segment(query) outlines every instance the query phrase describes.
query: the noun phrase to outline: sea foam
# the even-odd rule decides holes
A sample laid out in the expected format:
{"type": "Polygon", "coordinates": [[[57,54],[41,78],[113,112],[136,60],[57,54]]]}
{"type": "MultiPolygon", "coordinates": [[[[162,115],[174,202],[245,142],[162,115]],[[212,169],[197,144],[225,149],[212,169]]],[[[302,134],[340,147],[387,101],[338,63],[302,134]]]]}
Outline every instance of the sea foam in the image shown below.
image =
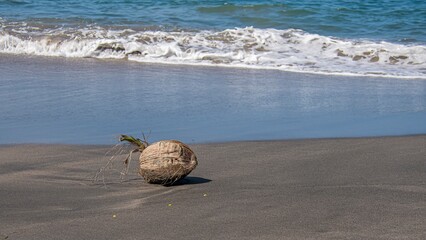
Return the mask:
{"type": "Polygon", "coordinates": [[[86,27],[81,29],[69,28],[41,28],[23,24],[13,26],[4,24],[0,23],[0,53],[83,58],[111,58],[150,63],[183,64],[259,68],[312,73],[354,75],[364,75],[409,78],[426,78],[426,47],[422,45],[407,45],[385,42],[376,42],[359,39],[341,39],[308,33],[301,30],[293,29],[280,30],[276,29],[260,29],[251,27],[230,29],[219,31],[179,31],[120,29],[108,29],[100,27],[86,27]]]}

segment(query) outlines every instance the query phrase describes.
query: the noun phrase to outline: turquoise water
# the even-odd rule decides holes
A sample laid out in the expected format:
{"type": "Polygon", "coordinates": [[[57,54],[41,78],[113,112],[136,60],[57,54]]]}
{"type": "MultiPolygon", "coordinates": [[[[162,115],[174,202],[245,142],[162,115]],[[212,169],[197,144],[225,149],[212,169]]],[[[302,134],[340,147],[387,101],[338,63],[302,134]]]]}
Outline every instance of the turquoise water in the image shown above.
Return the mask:
{"type": "Polygon", "coordinates": [[[140,135],[141,131],[152,132],[150,141],[174,138],[189,142],[305,138],[426,134],[426,0],[312,1],[308,0],[290,1],[194,1],[174,0],[143,1],[129,0],[87,1],[65,0],[0,0],[0,143],[42,142],[55,143],[113,143],[120,133],[140,135]]]}
{"type": "Polygon", "coordinates": [[[426,1],[420,0],[345,0],[333,0],[313,1],[309,0],[289,1],[272,1],[258,0],[254,1],[228,0],[209,0],[205,1],[193,0],[158,0],[154,1],[122,0],[110,0],[106,1],[94,0],[85,1],[69,0],[1,0],[0,5],[0,16],[9,21],[37,22],[41,24],[49,24],[60,26],[95,24],[105,26],[149,27],[171,29],[176,28],[180,29],[205,30],[209,29],[222,30],[237,27],[245,27],[285,29],[293,28],[322,35],[356,39],[361,38],[409,43],[426,43],[426,1]]]}
{"type": "Polygon", "coordinates": [[[118,0],[101,1],[51,0],[0,0],[0,53],[81,58],[112,58],[147,63],[187,64],[194,65],[214,65],[232,67],[257,68],[326,74],[397,77],[406,78],[426,78],[426,0],[386,0],[342,1],[335,0],[313,1],[308,0],[292,1],[204,1],[164,0],[154,1],[118,0]]]}

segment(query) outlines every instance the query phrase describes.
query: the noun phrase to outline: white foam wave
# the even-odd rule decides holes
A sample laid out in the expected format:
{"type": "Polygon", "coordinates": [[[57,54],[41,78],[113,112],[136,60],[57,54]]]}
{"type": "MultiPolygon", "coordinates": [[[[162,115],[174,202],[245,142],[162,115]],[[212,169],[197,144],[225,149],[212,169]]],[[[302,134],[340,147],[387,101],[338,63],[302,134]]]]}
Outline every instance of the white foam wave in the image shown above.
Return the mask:
{"type": "Polygon", "coordinates": [[[197,32],[185,31],[174,32],[158,31],[138,31],[130,29],[118,30],[110,30],[98,27],[79,29],[65,29],[61,28],[45,29],[33,26],[10,27],[3,25],[0,29],[0,53],[41,55],[45,56],[107,58],[125,59],[141,62],[178,64],[209,65],[274,69],[302,72],[333,74],[364,75],[415,78],[426,78],[426,47],[422,45],[410,46],[385,42],[357,41],[340,39],[313,34],[294,29],[280,30],[275,29],[239,28],[220,31],[201,31],[197,32]]]}

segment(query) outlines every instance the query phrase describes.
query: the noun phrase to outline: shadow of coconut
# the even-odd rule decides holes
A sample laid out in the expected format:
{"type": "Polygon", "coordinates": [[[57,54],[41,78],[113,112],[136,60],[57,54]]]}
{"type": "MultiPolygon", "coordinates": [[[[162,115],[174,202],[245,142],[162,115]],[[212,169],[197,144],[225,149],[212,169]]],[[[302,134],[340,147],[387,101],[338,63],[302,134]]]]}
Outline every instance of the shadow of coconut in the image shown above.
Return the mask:
{"type": "Polygon", "coordinates": [[[211,182],[212,180],[199,177],[185,177],[185,178],[178,181],[171,185],[166,185],[169,186],[186,185],[201,184],[211,182]]]}

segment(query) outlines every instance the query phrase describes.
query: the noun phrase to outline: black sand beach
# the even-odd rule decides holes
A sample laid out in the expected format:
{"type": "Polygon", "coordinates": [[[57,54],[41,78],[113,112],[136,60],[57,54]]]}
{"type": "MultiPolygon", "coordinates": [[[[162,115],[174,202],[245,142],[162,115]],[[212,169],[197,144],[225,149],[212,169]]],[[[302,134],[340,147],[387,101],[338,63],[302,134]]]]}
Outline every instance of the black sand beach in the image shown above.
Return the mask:
{"type": "Polygon", "coordinates": [[[106,187],[101,183],[92,183],[90,177],[108,160],[104,155],[111,146],[80,145],[1,145],[0,150],[0,239],[213,239],[426,239],[426,135],[417,136],[370,138],[243,142],[191,145],[199,157],[199,165],[181,185],[168,187],[147,184],[133,173],[126,182],[107,182],[106,187]]]}
{"type": "MultiPolygon", "coordinates": [[[[0,239],[159,239],[230,240],[251,239],[339,239],[426,239],[426,27],[426,1],[241,1],[96,1],[54,0],[48,1],[0,0],[0,239]],[[198,156],[199,166],[188,176],[173,186],[149,185],[139,174],[138,153],[131,161],[129,175],[122,174],[130,147],[117,144],[118,139],[136,142],[138,137],[147,140],[136,143],[147,159],[166,156],[173,169],[156,168],[175,176],[180,171],[175,164],[187,157],[196,163],[191,151],[161,143],[162,154],[144,146],[162,140],[176,139],[190,146],[198,156]]],[[[142,157],[142,174],[153,166],[142,157]]]]}

